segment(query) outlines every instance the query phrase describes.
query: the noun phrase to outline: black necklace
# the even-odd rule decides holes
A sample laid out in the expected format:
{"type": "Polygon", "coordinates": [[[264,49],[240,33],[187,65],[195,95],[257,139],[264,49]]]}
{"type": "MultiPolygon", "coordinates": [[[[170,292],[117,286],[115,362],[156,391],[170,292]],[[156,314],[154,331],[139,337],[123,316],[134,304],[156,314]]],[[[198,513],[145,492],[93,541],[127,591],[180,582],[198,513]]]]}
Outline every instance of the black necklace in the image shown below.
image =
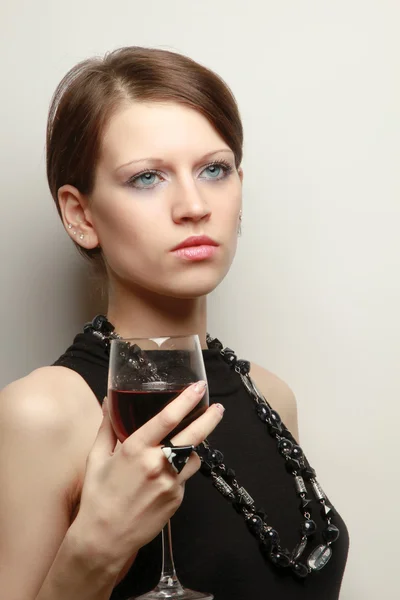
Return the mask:
{"type": "MultiPolygon", "coordinates": [[[[264,510],[257,508],[254,500],[244,487],[238,483],[235,471],[224,464],[224,457],[221,451],[211,447],[206,440],[196,448],[201,460],[201,473],[210,479],[215,488],[231,503],[234,509],[242,515],[251,533],[258,539],[262,554],[279,568],[289,568],[298,578],[306,578],[311,572],[319,571],[327,564],[332,555],[331,545],[339,538],[339,530],[331,521],[336,514],[316,478],[316,473],[307,460],[303,451],[282,421],[279,415],[269,404],[265,398],[259,391],[250,376],[250,362],[243,360],[238,360],[233,350],[224,347],[218,339],[207,335],[207,344],[209,349],[218,349],[225,362],[239,374],[248,393],[254,402],[257,416],[267,427],[271,435],[276,439],[278,450],[284,459],[287,470],[292,474],[296,491],[300,501],[300,510],[304,518],[300,526],[300,540],[291,552],[281,546],[279,534],[268,522],[267,515],[264,510]],[[313,501],[308,496],[307,484],[311,487],[314,496],[320,508],[325,524],[322,534],[323,542],[314,547],[306,560],[306,564],[299,562],[310,540],[314,538],[317,531],[317,526],[311,515],[313,501]]],[[[89,331],[104,341],[108,350],[111,340],[120,338],[113,326],[104,315],[99,315],[84,326],[84,332],[89,331]]]]}

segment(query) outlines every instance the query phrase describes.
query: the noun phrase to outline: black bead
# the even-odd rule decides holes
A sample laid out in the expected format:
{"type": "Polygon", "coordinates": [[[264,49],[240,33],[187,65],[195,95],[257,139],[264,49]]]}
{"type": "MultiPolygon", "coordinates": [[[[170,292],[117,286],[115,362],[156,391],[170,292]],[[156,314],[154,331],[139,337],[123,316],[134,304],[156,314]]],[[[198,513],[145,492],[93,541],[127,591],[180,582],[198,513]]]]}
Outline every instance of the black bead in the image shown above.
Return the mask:
{"type": "Polygon", "coordinates": [[[276,411],[272,410],[271,411],[270,418],[273,425],[277,426],[280,425],[280,427],[282,422],[280,416],[276,411]]]}
{"type": "Polygon", "coordinates": [[[114,327],[108,320],[105,316],[100,314],[100,315],[95,316],[93,320],[92,321],[92,327],[97,331],[99,331],[104,334],[110,333],[114,331],[114,327]]]}
{"type": "Polygon", "coordinates": [[[286,458],[285,463],[285,467],[287,471],[291,474],[292,474],[294,470],[296,470],[291,461],[290,458],[286,458]]]}
{"type": "Polygon", "coordinates": [[[282,427],[283,437],[284,437],[290,441],[295,445],[297,444],[297,442],[293,436],[283,423],[282,422],[282,427]]]}
{"type": "Polygon", "coordinates": [[[265,539],[264,544],[269,546],[270,547],[274,547],[279,545],[280,541],[279,535],[277,531],[273,529],[271,529],[264,533],[265,539]]]}
{"type": "Polygon", "coordinates": [[[225,478],[227,479],[228,483],[236,479],[236,474],[234,470],[230,468],[228,468],[226,472],[225,478]]]}
{"type": "Polygon", "coordinates": [[[235,354],[234,350],[228,347],[224,348],[224,354],[235,354]]]}
{"type": "Polygon", "coordinates": [[[235,354],[227,353],[226,352],[223,356],[224,361],[228,364],[231,365],[235,365],[236,363],[237,358],[235,354]]]}
{"type": "Polygon", "coordinates": [[[323,530],[322,535],[324,539],[328,544],[328,542],[332,543],[336,541],[339,537],[340,533],[339,529],[334,525],[330,524],[323,530]]]}
{"type": "Polygon", "coordinates": [[[233,508],[235,509],[237,513],[242,514],[243,514],[243,509],[247,507],[245,507],[238,502],[237,501],[233,501],[232,504],[233,508]]]}
{"type": "Polygon", "coordinates": [[[265,523],[267,522],[268,516],[266,512],[261,508],[256,513],[264,522],[265,523]]]}
{"type": "Polygon", "coordinates": [[[220,341],[219,339],[215,338],[213,339],[209,339],[207,340],[207,344],[209,349],[216,349],[221,350],[223,349],[223,345],[220,341]]]}
{"type": "Polygon", "coordinates": [[[195,451],[201,459],[205,459],[208,455],[209,449],[203,444],[199,444],[201,445],[196,446],[194,450],[196,450],[195,451]]]}
{"type": "Polygon", "coordinates": [[[91,323],[92,326],[94,330],[100,331],[105,318],[103,315],[96,315],[93,319],[91,323]]]}
{"type": "Polygon", "coordinates": [[[271,561],[276,565],[284,568],[289,566],[290,562],[290,557],[285,553],[281,551],[275,551],[271,552],[270,557],[271,561]]]}
{"type": "Polygon", "coordinates": [[[303,470],[305,467],[305,459],[304,455],[302,456],[298,459],[298,461],[300,466],[300,470],[303,470]]]}
{"type": "Polygon", "coordinates": [[[270,420],[270,432],[272,435],[281,434],[283,429],[283,425],[281,419],[279,415],[276,411],[272,410],[271,409],[270,420]]]}
{"type": "Polygon", "coordinates": [[[236,365],[236,366],[242,375],[245,375],[249,373],[250,371],[250,362],[245,360],[237,360],[236,365]]]}
{"type": "Polygon", "coordinates": [[[294,573],[299,577],[301,578],[305,578],[309,573],[308,568],[302,563],[292,563],[291,568],[294,573]]]}
{"type": "Polygon", "coordinates": [[[212,471],[210,465],[205,462],[202,462],[201,465],[200,470],[202,474],[206,476],[210,476],[212,471]]]}
{"type": "Polygon", "coordinates": [[[196,453],[197,453],[201,460],[201,464],[200,471],[205,475],[210,475],[213,467],[209,460],[209,457],[212,451],[212,449],[205,446],[202,444],[195,448],[196,453]]]}
{"type": "Polygon", "coordinates": [[[263,521],[261,517],[256,515],[251,516],[246,522],[250,530],[253,534],[258,535],[262,530],[264,525],[263,521]]]}
{"type": "Polygon", "coordinates": [[[282,428],[280,424],[272,425],[270,423],[269,428],[269,433],[270,433],[272,437],[276,437],[278,435],[280,436],[282,433],[282,428]]]}
{"type": "Polygon", "coordinates": [[[141,357],[143,353],[141,349],[137,344],[133,344],[133,345],[128,346],[129,350],[128,352],[130,357],[136,360],[141,357]]]}
{"type": "Polygon", "coordinates": [[[261,535],[260,537],[260,549],[264,556],[269,557],[271,550],[271,545],[268,540],[264,539],[261,538],[261,535]]]}
{"type": "Polygon", "coordinates": [[[317,475],[315,470],[310,466],[308,464],[302,471],[302,477],[306,480],[308,481],[312,479],[315,479],[317,475]]]}
{"type": "Polygon", "coordinates": [[[279,452],[283,455],[288,455],[291,453],[293,446],[292,442],[286,438],[282,438],[278,443],[278,448],[279,452]]]}
{"type": "Polygon", "coordinates": [[[235,364],[237,360],[237,357],[235,353],[232,349],[228,348],[225,348],[222,355],[224,360],[229,364],[235,364]]]}
{"type": "Polygon", "coordinates": [[[303,457],[303,452],[300,446],[296,445],[292,448],[291,454],[291,458],[295,460],[299,460],[300,459],[303,457]]]}
{"type": "Polygon", "coordinates": [[[314,534],[317,528],[316,524],[313,520],[309,519],[305,520],[307,521],[304,521],[301,527],[301,531],[302,535],[306,535],[308,537],[313,534],[314,534]]]}
{"type": "Polygon", "coordinates": [[[267,405],[263,404],[257,404],[256,406],[256,410],[257,414],[261,421],[266,422],[270,419],[271,411],[267,405]]]}
{"type": "Polygon", "coordinates": [[[287,458],[285,462],[285,466],[288,472],[292,474],[296,471],[297,472],[299,472],[301,470],[299,461],[291,459],[292,458],[287,458]]]}
{"type": "Polygon", "coordinates": [[[224,462],[224,457],[222,453],[218,450],[212,450],[209,455],[207,461],[213,468],[218,465],[224,462]]]}
{"type": "Polygon", "coordinates": [[[218,466],[219,475],[223,475],[224,478],[226,478],[227,468],[224,464],[222,464],[218,466]]]}

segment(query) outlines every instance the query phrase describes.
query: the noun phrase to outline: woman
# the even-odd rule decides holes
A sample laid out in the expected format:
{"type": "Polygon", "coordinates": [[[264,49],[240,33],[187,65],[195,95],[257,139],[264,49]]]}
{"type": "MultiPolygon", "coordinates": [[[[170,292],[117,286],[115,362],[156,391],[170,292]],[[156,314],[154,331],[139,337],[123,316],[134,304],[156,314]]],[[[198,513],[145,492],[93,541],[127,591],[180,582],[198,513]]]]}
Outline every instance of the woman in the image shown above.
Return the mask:
{"type": "Polygon", "coordinates": [[[4,389],[0,404],[0,434],[4,449],[0,457],[0,586],[10,600],[31,599],[44,600],[125,598],[149,590],[157,583],[160,569],[159,531],[174,513],[174,556],[184,585],[213,592],[217,600],[267,597],[286,599],[338,598],[348,548],[347,530],[338,515],[331,516],[327,498],[321,495],[311,502],[309,482],[307,492],[294,486],[293,474],[315,480],[297,445],[296,402],[288,386],[268,371],[251,364],[251,377],[294,436],[289,435],[267,404],[255,415],[251,395],[246,388],[234,355],[222,355],[218,344],[207,350],[206,297],[224,278],[233,260],[241,218],[242,186],[242,127],[236,103],[229,89],[218,76],[184,56],[162,50],[123,47],[102,59],[89,59],[71,70],[57,88],[49,114],[47,141],[47,170],[50,189],[68,234],[82,253],[104,269],[108,284],[108,320],[122,337],[142,337],[199,333],[203,348],[212,404],[206,413],[173,439],[174,444],[198,444],[206,438],[225,455],[225,461],[254,499],[259,513],[233,509],[208,478],[196,473],[201,463],[195,452],[178,476],[160,450],[160,442],[203,396],[204,385],[192,386],[121,445],[116,443],[105,402],[108,355],[106,339],[92,330],[109,325],[100,319],[76,337],[73,345],[53,366],[41,368],[4,389]],[[321,541],[326,555],[334,553],[323,570],[312,570],[306,558],[321,541]],[[288,554],[301,540],[307,551],[288,554]],[[265,436],[265,422],[269,422],[272,436],[265,436]],[[264,505],[269,517],[258,509],[264,505]]]}

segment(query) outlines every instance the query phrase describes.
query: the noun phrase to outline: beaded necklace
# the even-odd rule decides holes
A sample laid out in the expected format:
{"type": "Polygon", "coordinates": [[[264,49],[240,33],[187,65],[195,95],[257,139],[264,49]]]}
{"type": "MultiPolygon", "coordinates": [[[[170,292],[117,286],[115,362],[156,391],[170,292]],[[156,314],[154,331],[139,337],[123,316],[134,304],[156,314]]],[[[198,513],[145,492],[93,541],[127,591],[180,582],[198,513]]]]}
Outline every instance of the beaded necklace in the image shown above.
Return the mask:
{"type": "MultiPolygon", "coordinates": [[[[270,433],[276,440],[278,450],[285,462],[285,466],[294,479],[294,486],[300,502],[300,510],[304,519],[300,525],[300,540],[291,551],[281,546],[279,534],[268,521],[267,515],[263,509],[259,508],[247,490],[239,484],[234,470],[226,466],[222,452],[216,448],[212,448],[206,440],[195,449],[201,460],[200,472],[210,479],[217,491],[229,501],[234,509],[242,515],[250,531],[258,541],[261,552],[272,564],[281,569],[289,569],[299,578],[305,578],[310,574],[321,570],[328,562],[333,554],[331,546],[340,536],[339,528],[331,522],[336,513],[316,478],[316,473],[307,460],[303,451],[282,421],[278,413],[271,407],[250,376],[250,362],[238,359],[233,350],[226,347],[217,339],[207,334],[207,345],[209,349],[217,349],[226,363],[239,375],[246,390],[253,401],[257,416],[265,425],[270,433]],[[317,531],[317,526],[311,515],[313,500],[308,497],[309,491],[307,486],[311,487],[312,493],[321,511],[325,524],[322,534],[322,542],[315,546],[304,562],[300,562],[308,545],[314,538],[317,531]]],[[[99,315],[84,326],[84,332],[90,332],[105,342],[108,350],[111,339],[120,339],[113,326],[104,315],[99,315]]]]}

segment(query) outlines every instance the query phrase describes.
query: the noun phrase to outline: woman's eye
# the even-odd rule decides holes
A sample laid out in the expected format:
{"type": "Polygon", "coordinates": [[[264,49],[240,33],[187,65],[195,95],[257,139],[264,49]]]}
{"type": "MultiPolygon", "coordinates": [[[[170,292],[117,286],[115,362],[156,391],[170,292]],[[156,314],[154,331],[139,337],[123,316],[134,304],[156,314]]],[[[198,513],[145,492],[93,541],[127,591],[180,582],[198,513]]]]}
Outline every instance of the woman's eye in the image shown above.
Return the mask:
{"type": "Polygon", "coordinates": [[[222,163],[214,163],[207,166],[201,173],[202,178],[211,179],[222,179],[226,176],[232,171],[232,167],[230,165],[222,163]]]}
{"type": "MultiPolygon", "coordinates": [[[[127,183],[130,186],[136,189],[151,189],[158,185],[160,182],[164,181],[162,174],[157,171],[150,170],[144,171],[130,178],[127,183]]],[[[232,166],[227,163],[217,162],[208,165],[201,171],[200,176],[201,179],[212,180],[222,180],[233,171],[232,166]]]]}
{"type": "Polygon", "coordinates": [[[158,183],[162,179],[160,175],[156,172],[152,171],[146,171],[135,176],[131,178],[127,183],[131,186],[140,189],[151,188],[158,183]]]}

